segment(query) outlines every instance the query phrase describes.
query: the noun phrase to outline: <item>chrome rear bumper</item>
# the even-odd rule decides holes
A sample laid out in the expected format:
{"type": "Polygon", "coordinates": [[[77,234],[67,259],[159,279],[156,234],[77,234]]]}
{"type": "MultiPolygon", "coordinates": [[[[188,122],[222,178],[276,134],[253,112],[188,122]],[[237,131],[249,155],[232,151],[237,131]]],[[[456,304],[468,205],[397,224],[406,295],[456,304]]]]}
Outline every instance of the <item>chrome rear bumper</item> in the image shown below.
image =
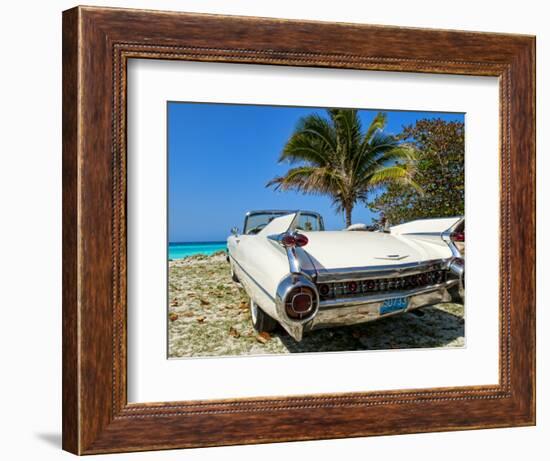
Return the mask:
{"type": "Polygon", "coordinates": [[[303,319],[300,323],[292,321],[279,313],[279,322],[295,340],[300,341],[304,332],[329,327],[350,325],[372,321],[380,318],[414,310],[421,307],[447,302],[464,302],[464,262],[462,258],[452,258],[386,266],[325,271],[310,275],[306,274],[299,277],[312,279],[318,288],[318,283],[333,284],[332,290],[339,290],[323,298],[318,297],[316,309],[309,318],[303,319]],[[433,285],[396,290],[372,291],[352,296],[340,288],[348,281],[360,281],[382,278],[400,280],[401,286],[407,286],[403,277],[408,277],[423,273],[446,270],[446,274],[441,282],[432,281],[433,285]],[[380,313],[384,302],[398,298],[408,298],[407,308],[388,313],[380,313]]]}
{"type": "Polygon", "coordinates": [[[448,290],[457,284],[458,280],[451,280],[436,286],[426,287],[420,290],[397,291],[390,294],[358,298],[331,300],[321,302],[318,313],[308,324],[304,325],[304,331],[336,326],[349,325],[366,322],[416,309],[420,307],[451,301],[451,296],[448,290]],[[408,305],[406,309],[386,314],[380,314],[380,308],[387,299],[408,298],[408,305]]]}
{"type": "Polygon", "coordinates": [[[321,301],[316,315],[310,320],[302,324],[282,322],[284,327],[296,341],[301,341],[304,332],[325,328],[358,324],[367,322],[413,310],[425,306],[453,301],[449,290],[455,288],[459,282],[456,278],[437,285],[411,290],[395,291],[391,293],[375,294],[369,296],[321,301]],[[386,300],[408,297],[408,305],[406,309],[384,314],[380,314],[380,309],[386,300]]]}

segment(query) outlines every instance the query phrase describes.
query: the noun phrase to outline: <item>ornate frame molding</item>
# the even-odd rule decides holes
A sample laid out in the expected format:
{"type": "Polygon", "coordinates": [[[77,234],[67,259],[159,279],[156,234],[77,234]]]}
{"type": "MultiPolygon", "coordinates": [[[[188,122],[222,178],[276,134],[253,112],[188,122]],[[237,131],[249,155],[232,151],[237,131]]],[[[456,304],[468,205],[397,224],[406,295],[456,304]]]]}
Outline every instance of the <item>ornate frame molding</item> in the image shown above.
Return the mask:
{"type": "Polygon", "coordinates": [[[63,13],[63,266],[63,447],[78,454],[309,439],[525,425],[534,424],[535,322],[535,227],[534,38],[525,36],[371,26],[99,8],[79,7],[63,13]],[[141,404],[127,404],[126,390],[126,63],[134,58],[204,61],[496,76],[500,79],[501,236],[499,385],[304,396],[141,404]]]}

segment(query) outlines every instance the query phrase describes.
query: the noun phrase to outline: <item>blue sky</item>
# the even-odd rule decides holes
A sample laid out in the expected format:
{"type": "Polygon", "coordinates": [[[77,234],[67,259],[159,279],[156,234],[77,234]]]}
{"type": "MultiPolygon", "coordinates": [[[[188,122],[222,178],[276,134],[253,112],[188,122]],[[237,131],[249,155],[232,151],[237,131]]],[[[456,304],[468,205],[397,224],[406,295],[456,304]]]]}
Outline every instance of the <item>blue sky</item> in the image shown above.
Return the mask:
{"type": "MultiPolygon", "coordinates": [[[[170,242],[221,241],[226,239],[231,227],[237,226],[241,229],[246,211],[257,209],[306,209],[316,211],[323,215],[327,229],[341,229],[344,225],[344,216],[335,213],[329,197],[275,191],[264,186],[273,177],[283,175],[290,165],[277,163],[282,148],[300,118],[314,112],[325,114],[324,109],[307,107],[295,107],[168,102],[168,221],[170,242]]],[[[455,120],[464,121],[464,114],[448,113],[382,110],[387,113],[386,133],[398,134],[404,125],[412,124],[418,119],[439,117],[447,121],[455,120]]],[[[358,204],[353,211],[353,222],[371,223],[373,215],[365,205],[358,204]]],[[[361,110],[359,114],[365,129],[379,110],[361,110]]]]}

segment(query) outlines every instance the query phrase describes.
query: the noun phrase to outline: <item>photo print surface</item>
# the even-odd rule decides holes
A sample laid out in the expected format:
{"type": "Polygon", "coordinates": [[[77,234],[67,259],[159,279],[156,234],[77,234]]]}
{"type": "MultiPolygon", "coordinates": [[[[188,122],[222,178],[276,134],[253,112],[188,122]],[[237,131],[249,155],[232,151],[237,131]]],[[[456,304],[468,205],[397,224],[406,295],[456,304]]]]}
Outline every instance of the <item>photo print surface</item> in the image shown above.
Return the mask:
{"type": "Polygon", "coordinates": [[[465,343],[464,286],[465,261],[464,180],[464,113],[203,103],[173,101],[167,104],[168,205],[167,292],[168,358],[462,347],[465,343]]]}

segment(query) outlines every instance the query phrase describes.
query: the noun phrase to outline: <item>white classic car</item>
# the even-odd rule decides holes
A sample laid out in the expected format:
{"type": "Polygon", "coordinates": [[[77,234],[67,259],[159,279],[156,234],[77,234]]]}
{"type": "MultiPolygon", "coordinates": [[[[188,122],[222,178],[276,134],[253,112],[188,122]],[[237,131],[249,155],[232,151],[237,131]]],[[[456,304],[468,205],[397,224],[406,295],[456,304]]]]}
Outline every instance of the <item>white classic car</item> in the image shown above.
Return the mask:
{"type": "Polygon", "coordinates": [[[464,302],[464,219],[460,217],[419,220],[392,227],[386,232],[356,231],[325,231],[322,217],[318,213],[307,211],[264,210],[246,213],[242,235],[235,227],[227,241],[229,261],[233,280],[240,282],[249,296],[252,320],[256,331],[271,331],[279,324],[297,341],[301,340],[304,332],[320,328],[361,323],[443,302],[464,302]]]}

